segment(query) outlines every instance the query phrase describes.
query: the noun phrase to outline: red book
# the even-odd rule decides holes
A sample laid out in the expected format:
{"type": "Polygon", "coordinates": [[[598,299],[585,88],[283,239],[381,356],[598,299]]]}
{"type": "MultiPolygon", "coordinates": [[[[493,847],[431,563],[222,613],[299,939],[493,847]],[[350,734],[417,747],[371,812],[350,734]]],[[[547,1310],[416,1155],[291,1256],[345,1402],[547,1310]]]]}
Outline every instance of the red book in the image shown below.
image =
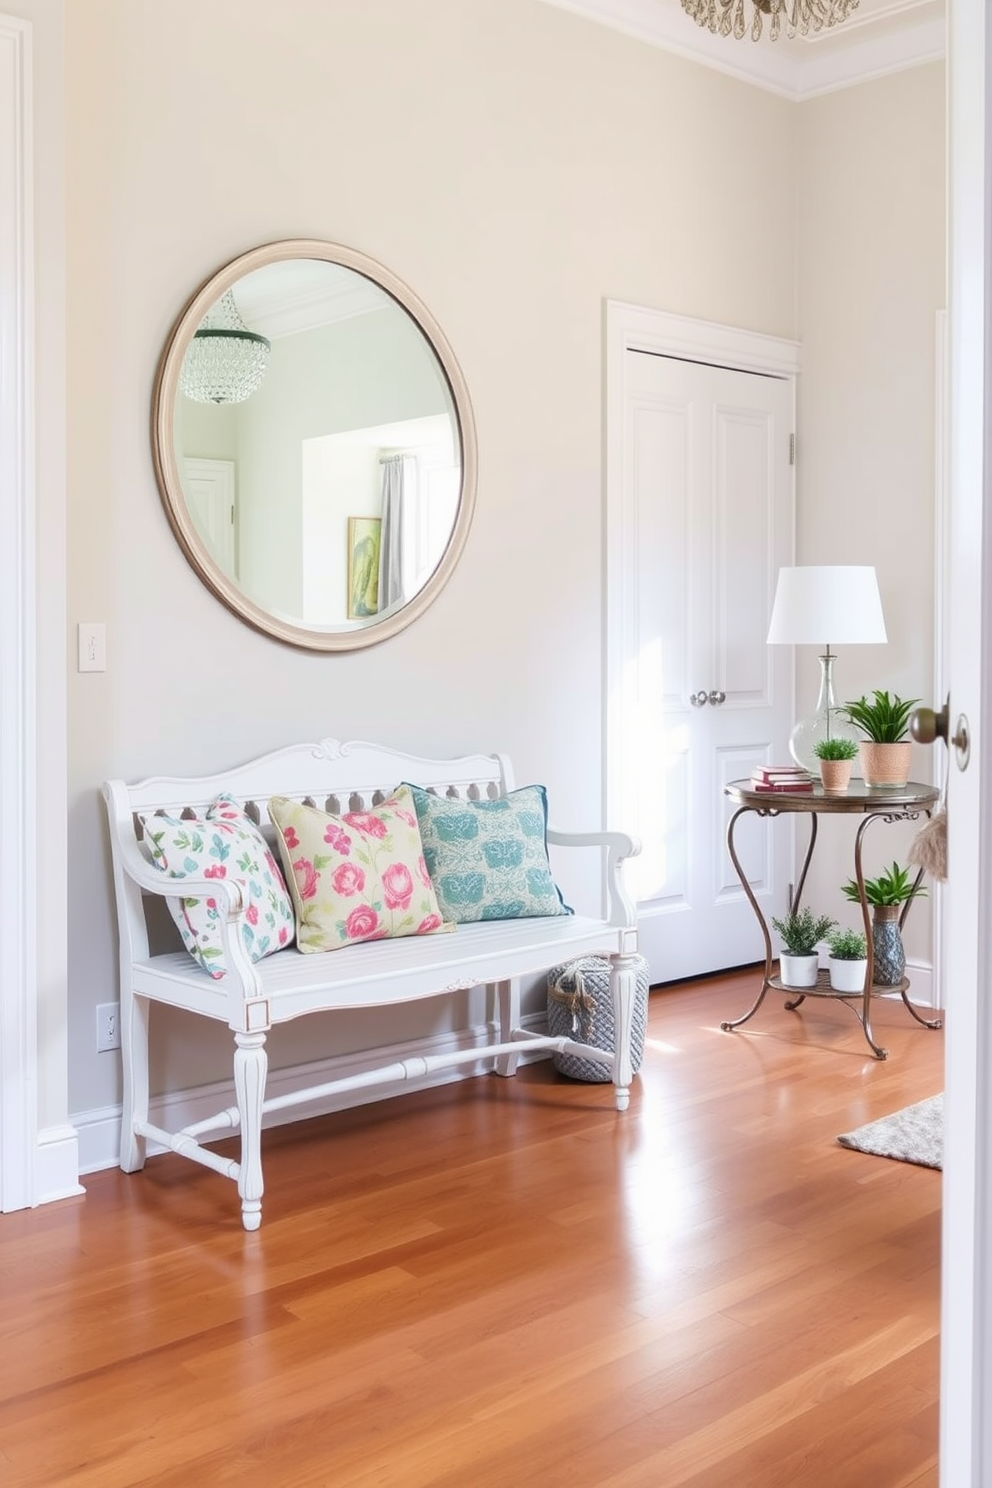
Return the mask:
{"type": "Polygon", "coordinates": [[[814,783],[809,776],[789,782],[782,781],[774,782],[751,779],[751,789],[756,792],[787,794],[812,792],[814,783]]]}
{"type": "Polygon", "coordinates": [[[752,773],[752,779],[756,781],[766,781],[770,782],[799,780],[806,781],[812,780],[811,773],[800,766],[770,765],[755,767],[752,773]]]}

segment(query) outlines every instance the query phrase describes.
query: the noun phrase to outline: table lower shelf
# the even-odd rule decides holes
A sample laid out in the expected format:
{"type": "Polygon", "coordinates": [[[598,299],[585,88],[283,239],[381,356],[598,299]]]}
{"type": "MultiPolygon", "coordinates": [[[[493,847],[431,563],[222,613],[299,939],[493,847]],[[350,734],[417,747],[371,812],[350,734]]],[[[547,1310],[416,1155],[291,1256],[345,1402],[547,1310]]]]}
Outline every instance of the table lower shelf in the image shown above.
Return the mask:
{"type": "Polygon", "coordinates": [[[723,1031],[730,1032],[739,1028],[750,1020],[758,1010],[768,992],[775,989],[786,996],[785,1008],[794,1012],[809,996],[843,1001],[855,1013],[874,1056],[879,1059],[887,1058],[887,1050],[876,1043],[871,1030],[871,1003],[874,998],[888,994],[899,996],[904,1006],[918,1023],[930,1029],[939,1029],[942,1025],[941,1018],[927,1019],[916,1010],[906,994],[910,983],[905,976],[895,985],[873,983],[867,998],[863,989],[858,991],[841,991],[831,987],[829,970],[821,969],[815,985],[808,987],[796,987],[784,982],[780,975],[767,975],[763,977],[760,989],[751,1008],[739,1018],[721,1022],[720,1026],[723,1031]]]}
{"type": "MultiPolygon", "coordinates": [[[[842,991],[831,987],[829,969],[821,969],[818,973],[817,984],[806,987],[797,987],[787,983],[778,974],[767,978],[767,987],[794,996],[808,996],[847,999],[864,997],[863,989],[852,991],[842,991]]],[[[872,997],[887,994],[905,994],[910,985],[909,978],[903,977],[898,983],[892,984],[872,983],[871,992],[872,997]]]]}

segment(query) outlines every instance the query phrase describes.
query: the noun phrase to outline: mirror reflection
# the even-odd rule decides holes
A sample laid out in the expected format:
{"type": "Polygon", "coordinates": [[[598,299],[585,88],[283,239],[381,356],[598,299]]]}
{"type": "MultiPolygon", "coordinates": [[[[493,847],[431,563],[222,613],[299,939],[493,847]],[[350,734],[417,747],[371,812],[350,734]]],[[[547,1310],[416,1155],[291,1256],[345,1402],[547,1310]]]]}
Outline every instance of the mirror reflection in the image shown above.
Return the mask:
{"type": "Polygon", "coordinates": [[[403,605],[421,590],[440,562],[454,526],[461,483],[458,425],[450,389],[434,349],[409,313],[372,280],[341,265],[307,258],[269,264],[243,276],[209,308],[186,350],[174,406],[175,459],[192,522],[215,564],[261,609],[308,627],[361,627],[403,605]]]}

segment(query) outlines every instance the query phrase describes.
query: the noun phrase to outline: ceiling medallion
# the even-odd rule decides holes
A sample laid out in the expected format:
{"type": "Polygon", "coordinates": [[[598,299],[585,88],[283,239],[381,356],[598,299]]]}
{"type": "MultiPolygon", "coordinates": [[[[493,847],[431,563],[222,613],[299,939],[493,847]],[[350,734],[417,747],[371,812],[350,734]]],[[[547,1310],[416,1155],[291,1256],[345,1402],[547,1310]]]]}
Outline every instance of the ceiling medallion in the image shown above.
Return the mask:
{"type": "Polygon", "coordinates": [[[769,38],[774,41],[780,36],[784,24],[788,38],[815,33],[844,21],[859,4],[859,0],[750,0],[753,10],[751,25],[747,26],[744,0],[681,0],[683,8],[697,23],[714,34],[742,39],[749,31],[752,41],[760,40],[763,27],[762,16],[770,16],[769,38]]]}

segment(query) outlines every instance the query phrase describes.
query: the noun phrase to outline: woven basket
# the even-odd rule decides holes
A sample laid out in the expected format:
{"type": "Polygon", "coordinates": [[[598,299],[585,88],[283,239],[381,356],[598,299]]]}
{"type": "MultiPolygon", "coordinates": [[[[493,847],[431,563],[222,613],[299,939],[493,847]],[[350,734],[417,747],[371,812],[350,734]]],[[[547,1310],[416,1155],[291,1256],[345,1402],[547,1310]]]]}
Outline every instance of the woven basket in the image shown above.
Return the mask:
{"type": "MultiPolygon", "coordinates": [[[[590,956],[575,959],[552,968],[548,975],[547,1025],[551,1036],[565,1036],[610,1052],[615,1050],[615,1027],[610,985],[610,962],[605,958],[590,956]]],[[[636,987],[632,1010],[631,1055],[632,1069],[636,1073],[642,1061],[647,1021],[648,970],[644,957],[636,957],[636,987]]],[[[552,1059],[558,1072],[572,1078],[589,1082],[609,1082],[613,1076],[605,1065],[570,1054],[556,1053],[552,1059]]]]}

